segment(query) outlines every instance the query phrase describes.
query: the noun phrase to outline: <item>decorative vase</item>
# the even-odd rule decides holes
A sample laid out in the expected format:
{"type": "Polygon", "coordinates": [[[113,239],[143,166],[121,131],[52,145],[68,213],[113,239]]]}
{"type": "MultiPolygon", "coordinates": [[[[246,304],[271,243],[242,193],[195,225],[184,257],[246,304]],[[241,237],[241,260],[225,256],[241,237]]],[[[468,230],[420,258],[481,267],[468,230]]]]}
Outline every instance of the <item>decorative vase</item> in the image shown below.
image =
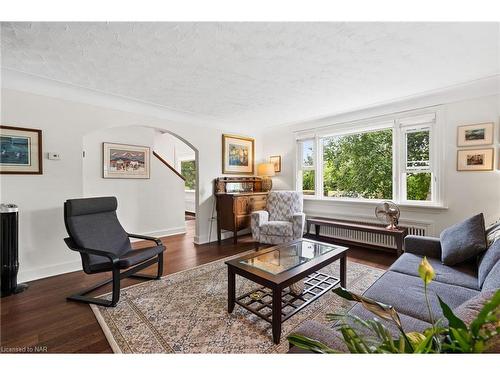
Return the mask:
{"type": "Polygon", "coordinates": [[[290,286],[290,292],[295,295],[299,295],[302,294],[305,288],[305,285],[304,280],[301,280],[291,285],[290,286]]]}
{"type": "Polygon", "coordinates": [[[271,190],[272,188],[272,179],[270,178],[263,178],[262,181],[262,191],[267,192],[271,190]]]}

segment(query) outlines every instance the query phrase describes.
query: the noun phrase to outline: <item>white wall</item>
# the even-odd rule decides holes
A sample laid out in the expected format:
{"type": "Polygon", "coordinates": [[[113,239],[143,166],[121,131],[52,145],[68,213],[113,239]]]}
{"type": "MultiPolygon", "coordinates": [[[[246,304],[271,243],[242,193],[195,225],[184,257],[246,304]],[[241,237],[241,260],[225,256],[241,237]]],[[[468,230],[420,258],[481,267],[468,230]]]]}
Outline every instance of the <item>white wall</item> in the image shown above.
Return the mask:
{"type": "Polygon", "coordinates": [[[155,129],[144,127],[132,126],[105,129],[96,131],[84,136],[83,141],[83,147],[85,154],[83,161],[83,195],[87,197],[112,195],[117,197],[119,203],[118,210],[118,216],[122,224],[128,232],[162,236],[185,232],[184,207],[182,200],[184,196],[184,184],[182,180],[151,154],[150,179],[102,179],[102,142],[109,142],[147,146],[153,149],[157,132],[155,129]]]}
{"type": "MultiPolygon", "coordinates": [[[[44,155],[44,175],[1,175],[1,202],[16,203],[20,208],[20,266],[19,281],[25,281],[80,269],[79,255],[66,248],[63,242],[66,233],[63,222],[63,203],[66,199],[84,196],[82,151],[84,137],[92,132],[109,128],[132,126],[146,126],[172,132],[188,142],[198,153],[199,166],[198,170],[199,188],[197,195],[199,203],[197,214],[198,218],[195,241],[202,244],[208,240],[213,206],[213,179],[221,174],[221,130],[181,122],[184,118],[172,116],[170,112],[161,108],[152,107],[151,111],[155,116],[144,115],[150,107],[121,99],[109,98],[81,89],[74,95],[74,88],[64,86],[52,89],[47,82],[39,80],[32,85],[30,80],[20,81],[2,80],[1,102],[2,106],[1,124],[43,129],[43,152],[58,152],[62,155],[59,161],[47,160],[44,155]],[[60,93],[80,101],[76,102],[57,98],[60,93]],[[32,87],[35,92],[48,92],[42,95],[30,93],[32,87]],[[130,108],[134,113],[115,108],[130,108]],[[103,103],[103,105],[83,104],[89,102],[103,103]]],[[[140,225],[121,214],[121,219],[132,226],[140,225]]],[[[260,157],[261,146],[257,137],[256,157],[260,157]]],[[[136,205],[143,201],[139,196],[131,197],[136,205]]],[[[216,238],[214,221],[210,238],[216,238]]],[[[120,207],[125,207],[121,199],[120,207]]],[[[250,136],[255,134],[248,133],[243,135],[250,136]]]]}
{"type": "MultiPolygon", "coordinates": [[[[447,99],[453,101],[443,105],[444,123],[444,139],[441,146],[444,150],[445,158],[443,166],[444,170],[445,209],[410,207],[401,207],[401,221],[420,224],[430,223],[430,234],[437,235],[445,228],[476,213],[484,212],[487,225],[500,217],[500,202],[499,139],[499,111],[500,95],[491,94],[491,90],[481,90],[487,96],[465,99],[455,92],[426,98],[416,98],[367,110],[363,110],[305,123],[299,123],[271,130],[264,134],[264,158],[273,155],[282,155],[282,172],[273,178],[274,189],[294,189],[295,153],[295,140],[293,131],[392,113],[402,110],[408,110],[445,103],[447,99]],[[457,135],[457,126],[482,122],[495,122],[495,138],[493,146],[484,147],[495,147],[495,170],[488,172],[456,172],[457,135]]],[[[304,207],[306,214],[345,218],[374,218],[374,203],[354,203],[314,200],[306,200],[304,207]]],[[[472,86],[468,92],[477,93],[472,86]]]]}

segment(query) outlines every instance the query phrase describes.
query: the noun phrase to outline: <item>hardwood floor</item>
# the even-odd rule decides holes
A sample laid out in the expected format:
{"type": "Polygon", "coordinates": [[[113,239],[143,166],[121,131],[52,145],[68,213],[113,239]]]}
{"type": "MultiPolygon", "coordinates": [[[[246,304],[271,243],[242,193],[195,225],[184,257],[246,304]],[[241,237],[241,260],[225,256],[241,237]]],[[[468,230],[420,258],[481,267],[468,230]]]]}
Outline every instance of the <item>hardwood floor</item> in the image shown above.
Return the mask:
{"type": "MultiPolygon", "coordinates": [[[[1,325],[0,338],[1,352],[14,351],[21,352],[29,350],[53,353],[112,353],[111,349],[94,315],[88,305],[66,301],[66,296],[81,290],[109,277],[109,274],[86,275],[82,270],[30,282],[28,291],[0,299],[1,315],[1,325]]],[[[164,260],[164,275],[173,273],[255,248],[250,236],[241,237],[235,246],[231,239],[223,241],[221,245],[214,243],[202,245],[193,245],[195,220],[186,221],[187,234],[167,237],[162,239],[167,248],[164,260]]],[[[347,260],[385,269],[397,258],[395,254],[358,247],[350,247],[347,260]]],[[[124,279],[121,284],[125,287],[141,281],[130,279],[124,279]]],[[[111,287],[107,286],[98,290],[95,295],[109,291],[111,287]]],[[[156,269],[152,267],[146,271],[153,275],[156,269]]],[[[140,248],[148,243],[135,243],[140,248]]]]}

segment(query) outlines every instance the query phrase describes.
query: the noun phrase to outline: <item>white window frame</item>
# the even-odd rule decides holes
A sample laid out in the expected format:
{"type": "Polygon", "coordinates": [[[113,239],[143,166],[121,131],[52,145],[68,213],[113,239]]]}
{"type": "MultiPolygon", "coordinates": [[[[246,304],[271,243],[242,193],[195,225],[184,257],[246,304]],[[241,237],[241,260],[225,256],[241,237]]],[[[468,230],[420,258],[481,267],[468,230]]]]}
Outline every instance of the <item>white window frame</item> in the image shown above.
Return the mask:
{"type": "MultiPolygon", "coordinates": [[[[315,138],[304,138],[302,139],[297,139],[296,144],[298,151],[296,153],[297,157],[296,179],[296,190],[302,192],[303,190],[303,171],[314,171],[315,173],[314,179],[315,183],[315,197],[317,190],[317,178],[316,174],[317,168],[317,143],[315,138]],[[312,141],[313,152],[312,154],[313,162],[313,166],[305,166],[303,163],[303,156],[304,158],[303,149],[303,143],[307,142],[312,141]]],[[[306,196],[310,197],[313,195],[308,195],[306,196]]]]}
{"type": "Polygon", "coordinates": [[[401,146],[399,150],[399,154],[401,159],[399,173],[398,173],[400,190],[399,199],[400,203],[406,204],[413,203],[417,203],[425,204],[429,202],[435,202],[435,199],[437,192],[436,186],[437,182],[436,174],[434,168],[435,162],[434,149],[433,151],[434,128],[433,124],[423,124],[425,125],[407,126],[400,127],[401,146]],[[429,166],[425,168],[409,169],[407,167],[407,134],[429,130],[429,166]],[[407,173],[431,173],[431,201],[417,200],[407,200],[407,173]]]}
{"type": "Polygon", "coordinates": [[[328,126],[301,132],[306,135],[296,137],[296,152],[297,158],[295,178],[295,184],[297,191],[302,191],[302,170],[315,170],[315,194],[304,196],[304,199],[328,201],[368,203],[377,203],[384,200],[372,199],[325,197],[323,183],[323,139],[330,136],[336,136],[368,132],[392,128],[393,132],[393,191],[391,200],[400,205],[411,206],[445,208],[444,193],[442,173],[445,162],[445,155],[439,146],[442,142],[443,112],[440,106],[420,110],[410,111],[347,123],[328,126]],[[406,174],[406,134],[410,131],[416,131],[429,128],[430,146],[430,163],[429,170],[432,174],[432,182],[431,201],[406,200],[406,181],[402,181],[406,174]],[[298,146],[301,141],[313,140],[313,168],[304,168],[302,164],[302,147],[298,146]]]}

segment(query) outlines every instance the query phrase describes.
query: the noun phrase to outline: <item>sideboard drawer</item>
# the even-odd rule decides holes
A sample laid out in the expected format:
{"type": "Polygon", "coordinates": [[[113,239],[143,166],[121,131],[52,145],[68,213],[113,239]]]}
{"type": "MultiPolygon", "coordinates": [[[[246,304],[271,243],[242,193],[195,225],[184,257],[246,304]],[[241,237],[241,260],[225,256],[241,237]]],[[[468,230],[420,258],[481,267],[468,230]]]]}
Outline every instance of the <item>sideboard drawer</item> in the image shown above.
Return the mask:
{"type": "Polygon", "coordinates": [[[267,204],[267,200],[265,196],[261,197],[255,197],[250,198],[249,207],[251,212],[259,210],[265,210],[267,204]]]}

